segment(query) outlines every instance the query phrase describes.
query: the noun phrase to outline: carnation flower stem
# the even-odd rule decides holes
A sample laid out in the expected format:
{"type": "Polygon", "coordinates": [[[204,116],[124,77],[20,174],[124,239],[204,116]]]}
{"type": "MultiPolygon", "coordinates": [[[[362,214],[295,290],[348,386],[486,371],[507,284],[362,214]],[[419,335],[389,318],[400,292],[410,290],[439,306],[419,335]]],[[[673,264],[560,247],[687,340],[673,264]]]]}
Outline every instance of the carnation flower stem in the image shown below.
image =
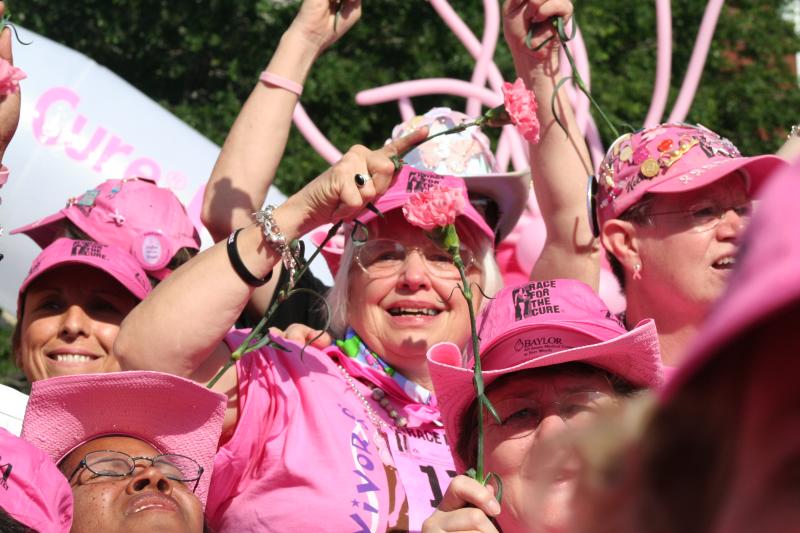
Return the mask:
{"type": "MultiPolygon", "coordinates": [[[[328,241],[336,235],[343,222],[340,220],[330,228],[326,236],[307,261],[301,261],[302,265],[295,273],[294,277],[288,280],[281,288],[269,309],[240,345],[233,351],[230,358],[209,382],[207,387],[211,389],[228,369],[245,354],[258,349],[265,345],[269,345],[287,352],[287,349],[272,339],[267,331],[265,338],[261,336],[261,332],[274,315],[280,305],[296,292],[311,292],[307,289],[293,290],[294,285],[307,271],[311,263],[319,254],[328,241]]],[[[323,330],[327,329],[327,325],[323,330]]]]}

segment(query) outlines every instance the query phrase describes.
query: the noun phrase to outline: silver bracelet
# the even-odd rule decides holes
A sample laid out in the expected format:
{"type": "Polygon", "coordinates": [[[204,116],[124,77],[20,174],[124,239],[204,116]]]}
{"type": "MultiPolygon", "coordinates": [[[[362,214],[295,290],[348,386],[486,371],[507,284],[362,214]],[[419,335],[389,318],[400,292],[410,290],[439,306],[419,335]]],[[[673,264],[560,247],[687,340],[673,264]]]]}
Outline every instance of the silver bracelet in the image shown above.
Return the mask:
{"type": "Polygon", "coordinates": [[[800,137],[800,124],[796,124],[791,126],[789,134],[787,135],[787,139],[791,139],[794,137],[800,137]]]}
{"type": "Polygon", "coordinates": [[[283,264],[289,274],[290,286],[294,284],[294,277],[296,273],[298,264],[289,244],[274,219],[273,214],[275,206],[269,204],[263,210],[253,213],[255,220],[261,225],[263,234],[272,247],[278,252],[282,259],[283,264]]]}

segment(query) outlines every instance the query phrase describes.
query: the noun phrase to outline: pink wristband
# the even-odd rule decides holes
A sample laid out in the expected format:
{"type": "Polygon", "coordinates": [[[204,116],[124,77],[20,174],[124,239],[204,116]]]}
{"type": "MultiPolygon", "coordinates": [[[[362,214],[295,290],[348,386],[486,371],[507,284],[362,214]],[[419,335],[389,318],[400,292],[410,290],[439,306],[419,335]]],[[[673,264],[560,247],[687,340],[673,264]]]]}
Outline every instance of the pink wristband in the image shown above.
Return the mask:
{"type": "Polygon", "coordinates": [[[303,89],[302,84],[296,82],[266,70],[261,73],[259,80],[263,82],[286,90],[297,95],[299,97],[301,96],[303,89]]]}
{"type": "Polygon", "coordinates": [[[9,169],[4,165],[0,165],[0,187],[2,187],[7,182],[9,175],[9,169]]]}

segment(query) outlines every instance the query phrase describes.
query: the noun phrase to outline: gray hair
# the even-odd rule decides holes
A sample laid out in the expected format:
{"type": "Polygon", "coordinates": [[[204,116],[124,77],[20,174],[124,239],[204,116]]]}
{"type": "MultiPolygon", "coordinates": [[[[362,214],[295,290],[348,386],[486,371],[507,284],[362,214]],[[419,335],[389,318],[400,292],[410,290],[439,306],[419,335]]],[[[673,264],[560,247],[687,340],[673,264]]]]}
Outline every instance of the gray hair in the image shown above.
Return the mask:
{"type": "MultiPolygon", "coordinates": [[[[326,298],[331,313],[329,329],[335,338],[342,338],[349,323],[348,317],[350,288],[349,283],[349,275],[355,252],[355,246],[350,238],[348,237],[333,285],[326,298]]],[[[503,286],[502,277],[494,256],[492,242],[486,235],[472,236],[476,243],[476,262],[482,273],[481,290],[487,297],[493,297],[503,286]]],[[[480,308],[487,304],[488,298],[484,298],[480,308]]]]}

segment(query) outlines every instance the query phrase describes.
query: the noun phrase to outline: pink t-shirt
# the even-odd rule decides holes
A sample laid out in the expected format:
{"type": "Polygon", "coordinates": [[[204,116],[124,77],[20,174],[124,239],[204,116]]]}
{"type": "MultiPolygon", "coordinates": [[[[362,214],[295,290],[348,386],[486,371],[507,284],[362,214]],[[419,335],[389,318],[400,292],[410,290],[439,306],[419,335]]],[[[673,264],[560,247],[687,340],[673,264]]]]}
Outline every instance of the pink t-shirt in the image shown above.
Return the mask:
{"type": "MultiPolygon", "coordinates": [[[[291,351],[264,349],[248,354],[237,363],[239,386],[239,418],[233,437],[220,448],[216,457],[206,510],[211,526],[217,531],[265,531],[286,532],[327,531],[338,532],[419,531],[422,523],[436,507],[455,472],[444,431],[430,423],[418,429],[397,429],[386,412],[371,396],[371,388],[354,379],[356,386],[378,416],[391,427],[382,438],[378,435],[367,411],[329,355],[312,348],[307,349],[302,358],[296,345],[281,340],[291,351]]],[[[240,332],[233,332],[225,339],[229,346],[236,347],[244,337],[240,332]]]]}

